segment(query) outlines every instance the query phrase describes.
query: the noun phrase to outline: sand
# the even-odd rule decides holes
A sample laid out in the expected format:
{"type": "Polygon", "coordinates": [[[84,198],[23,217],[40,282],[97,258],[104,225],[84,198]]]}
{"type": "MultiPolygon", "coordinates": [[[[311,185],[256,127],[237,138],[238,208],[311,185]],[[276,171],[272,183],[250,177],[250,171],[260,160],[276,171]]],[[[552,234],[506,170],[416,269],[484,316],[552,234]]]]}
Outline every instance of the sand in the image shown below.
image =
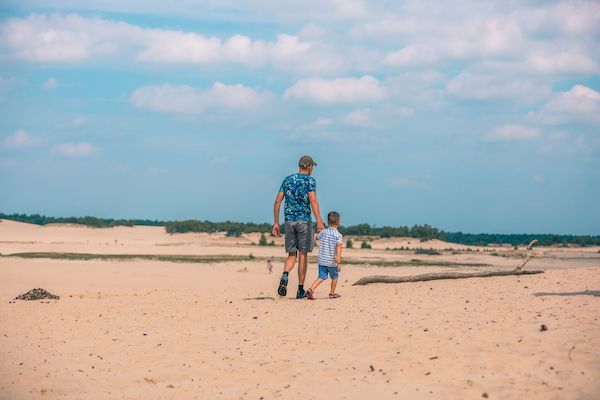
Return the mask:
{"type": "MultiPolygon", "coordinates": [[[[0,322],[0,399],[261,399],[354,399],[367,397],[381,399],[600,399],[600,296],[600,260],[597,248],[576,249],[538,248],[531,268],[545,268],[545,274],[387,285],[350,286],[358,278],[372,274],[408,275],[447,270],[457,267],[376,267],[367,265],[344,265],[340,281],[340,299],[327,299],[327,286],[318,288],[316,301],[292,299],[297,279],[293,271],[288,298],[279,298],[275,292],[282,265],[276,261],[274,274],[268,274],[264,257],[282,257],[283,248],[253,246],[259,235],[225,239],[223,234],[167,235],[162,228],[149,227],[94,229],[76,226],[36,226],[2,220],[0,227],[0,322]],[[198,264],[135,260],[124,261],[27,259],[5,255],[32,251],[125,254],[256,255],[256,260],[198,264]],[[14,297],[38,286],[62,297],[58,300],[12,301],[14,297]]],[[[344,250],[347,260],[427,260],[481,262],[493,265],[484,269],[510,269],[518,262],[517,253],[504,256],[446,252],[440,257],[385,250],[393,239],[379,239],[372,250],[344,250]]],[[[315,278],[317,266],[310,264],[307,282],[315,278]]],[[[441,249],[460,246],[441,242],[435,246],[441,249]]]]}

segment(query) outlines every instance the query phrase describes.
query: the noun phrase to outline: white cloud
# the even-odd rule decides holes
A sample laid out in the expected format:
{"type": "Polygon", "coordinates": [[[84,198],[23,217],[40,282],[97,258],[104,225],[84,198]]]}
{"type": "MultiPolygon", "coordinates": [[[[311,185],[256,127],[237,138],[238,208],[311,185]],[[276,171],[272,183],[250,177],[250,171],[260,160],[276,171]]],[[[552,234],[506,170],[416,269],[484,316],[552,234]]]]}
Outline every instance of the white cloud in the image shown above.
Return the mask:
{"type": "Polygon", "coordinates": [[[399,107],[399,108],[395,110],[396,115],[400,116],[398,117],[406,118],[410,117],[414,115],[414,109],[406,107],[399,107]]]}
{"type": "Polygon", "coordinates": [[[193,114],[201,113],[209,109],[234,110],[257,110],[266,104],[272,96],[267,92],[258,92],[241,84],[231,85],[215,82],[212,87],[204,91],[185,85],[171,85],[167,84],[141,87],[134,91],[130,99],[132,104],[137,107],[162,112],[170,113],[193,114]]]}
{"type": "Polygon", "coordinates": [[[327,126],[333,123],[333,120],[323,117],[319,117],[314,121],[313,125],[317,127],[322,127],[327,126]]]}
{"type": "Polygon", "coordinates": [[[321,79],[317,78],[300,80],[286,90],[284,94],[284,99],[292,99],[321,104],[337,104],[374,102],[382,100],[385,96],[385,92],[378,80],[369,75],[365,75],[360,78],[347,78],[321,79]]]}
{"type": "Polygon", "coordinates": [[[449,94],[460,98],[478,100],[514,100],[525,103],[533,102],[541,99],[549,95],[551,91],[547,85],[540,84],[533,81],[507,76],[500,76],[490,73],[486,74],[464,71],[447,83],[446,89],[449,94]]]}
{"type": "Polygon", "coordinates": [[[181,85],[177,86],[165,84],[164,85],[146,86],[136,89],[131,96],[130,101],[135,107],[157,111],[171,113],[198,113],[204,109],[198,90],[190,86],[181,85]]]}
{"type": "Polygon", "coordinates": [[[320,25],[311,22],[304,26],[298,33],[301,38],[306,39],[317,39],[321,38],[327,34],[327,30],[320,25]]]}
{"type": "Polygon", "coordinates": [[[369,125],[371,121],[370,118],[370,110],[367,108],[364,109],[356,110],[345,115],[343,119],[344,122],[350,125],[364,127],[369,125]]]}
{"type": "Polygon", "coordinates": [[[592,58],[582,50],[576,50],[568,49],[564,50],[548,49],[545,51],[533,51],[528,54],[521,66],[524,69],[542,73],[591,73],[598,72],[598,66],[592,58]]]}
{"type": "Polygon", "coordinates": [[[425,70],[418,72],[407,72],[390,76],[385,80],[384,85],[386,89],[392,97],[403,100],[406,103],[414,102],[417,97],[422,96],[424,92],[429,90],[433,86],[437,86],[442,83],[447,79],[445,75],[438,71],[430,70],[425,70]]]}
{"type": "Polygon", "coordinates": [[[517,124],[507,124],[495,128],[484,135],[484,138],[489,141],[497,142],[504,141],[511,141],[530,140],[540,136],[540,130],[537,128],[532,128],[517,124]]]}
{"type": "Polygon", "coordinates": [[[7,148],[25,148],[37,146],[41,143],[41,139],[38,137],[30,135],[26,131],[22,130],[17,130],[12,134],[7,136],[2,142],[2,147],[7,148]]]}
{"type": "Polygon", "coordinates": [[[590,88],[583,85],[575,85],[569,91],[555,93],[548,102],[544,104],[538,112],[529,115],[535,120],[539,120],[545,123],[553,124],[568,123],[590,123],[595,125],[600,124],[600,93],[590,88]]]}
{"type": "MultiPolygon", "coordinates": [[[[466,20],[448,22],[450,18],[436,21],[429,18],[423,21],[414,21],[416,19],[402,20],[401,27],[398,32],[408,36],[404,41],[407,45],[397,50],[388,52],[385,57],[384,62],[392,66],[403,66],[431,64],[446,60],[466,60],[481,57],[504,57],[515,53],[519,50],[522,39],[522,34],[519,25],[509,17],[501,15],[476,16],[466,20]]],[[[382,30],[387,32],[394,26],[388,19],[382,30]]]]}
{"type": "Polygon", "coordinates": [[[84,126],[88,123],[87,119],[84,117],[77,117],[73,119],[72,119],[69,124],[69,127],[74,128],[80,128],[84,126]]]}
{"type": "Polygon", "coordinates": [[[58,81],[54,78],[49,78],[42,86],[43,89],[48,90],[53,90],[57,88],[58,86],[58,81]]]}
{"type": "Polygon", "coordinates": [[[549,75],[574,73],[583,74],[597,73],[599,69],[597,38],[600,33],[600,3],[589,1],[564,1],[551,4],[523,5],[466,1],[459,4],[439,4],[434,11],[427,4],[407,1],[402,12],[389,12],[385,17],[361,23],[351,30],[351,37],[376,39],[390,44],[402,42],[402,47],[389,50],[382,61],[389,66],[406,66],[434,64],[459,61],[471,62],[476,61],[495,64],[502,74],[509,70],[549,75]]]}
{"type": "MultiPolygon", "coordinates": [[[[167,2],[156,0],[130,0],[126,2],[114,0],[59,0],[52,3],[53,7],[68,10],[85,10],[95,12],[99,12],[145,15],[153,15],[163,17],[182,17],[188,19],[196,19],[202,21],[221,19],[230,22],[251,21],[264,23],[267,15],[270,21],[290,22],[321,21],[332,21],[348,19],[361,19],[371,15],[370,3],[365,0],[288,0],[284,2],[277,0],[253,0],[249,1],[229,0],[189,0],[178,2],[167,2]]],[[[39,0],[3,0],[3,4],[13,4],[15,8],[34,9],[40,6],[39,0]]]]}
{"type": "Polygon", "coordinates": [[[65,156],[75,158],[80,158],[92,155],[95,150],[91,144],[87,142],[76,142],[78,143],[70,142],[66,142],[58,144],[54,147],[55,151],[65,156]]]}
{"type": "Polygon", "coordinates": [[[317,42],[301,40],[297,35],[278,34],[275,41],[253,40],[246,36],[237,34],[223,40],[214,36],[207,36],[197,33],[163,29],[150,29],[128,23],[99,18],[89,18],[74,14],[35,14],[24,18],[11,18],[0,25],[0,45],[8,56],[32,62],[76,62],[94,58],[115,58],[155,64],[191,64],[195,65],[218,64],[241,64],[249,66],[270,66],[297,73],[326,73],[339,70],[344,64],[332,47],[325,46],[317,42]]]}

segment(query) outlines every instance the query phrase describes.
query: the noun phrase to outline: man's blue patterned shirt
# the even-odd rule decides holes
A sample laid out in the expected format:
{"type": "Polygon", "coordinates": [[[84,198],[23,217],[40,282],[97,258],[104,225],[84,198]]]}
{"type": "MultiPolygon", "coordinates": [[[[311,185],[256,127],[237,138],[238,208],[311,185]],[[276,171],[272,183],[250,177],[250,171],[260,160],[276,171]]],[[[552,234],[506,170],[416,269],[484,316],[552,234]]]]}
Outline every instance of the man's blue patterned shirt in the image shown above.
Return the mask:
{"type": "Polygon", "coordinates": [[[284,193],[285,199],[284,211],[285,221],[311,221],[311,210],[308,193],[312,192],[316,192],[316,183],[315,179],[305,174],[297,173],[286,177],[283,181],[279,190],[280,192],[284,193]]]}

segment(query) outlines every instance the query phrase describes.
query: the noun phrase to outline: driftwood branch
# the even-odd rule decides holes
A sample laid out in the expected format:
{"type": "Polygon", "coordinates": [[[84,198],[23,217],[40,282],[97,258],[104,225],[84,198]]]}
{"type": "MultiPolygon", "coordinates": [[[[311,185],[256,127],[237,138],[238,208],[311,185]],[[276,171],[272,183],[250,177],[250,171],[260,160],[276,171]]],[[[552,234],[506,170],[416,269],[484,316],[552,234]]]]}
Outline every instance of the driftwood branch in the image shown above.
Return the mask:
{"type": "Polygon", "coordinates": [[[522,261],[520,265],[515,268],[515,271],[522,271],[525,266],[529,261],[535,257],[535,255],[532,251],[533,246],[539,241],[535,239],[531,241],[527,247],[527,253],[526,258],[522,261]]]}
{"type": "Polygon", "coordinates": [[[377,275],[367,276],[360,279],[352,285],[365,285],[373,283],[397,283],[416,282],[436,280],[447,279],[458,279],[484,277],[505,276],[517,275],[538,274],[545,272],[541,270],[523,271],[525,270],[513,270],[509,271],[493,271],[466,273],[454,272],[432,273],[413,276],[397,276],[377,275]]]}
{"type": "Polygon", "coordinates": [[[539,241],[536,239],[530,242],[527,247],[527,254],[525,259],[514,270],[504,271],[498,271],[476,272],[468,273],[452,272],[432,273],[413,276],[400,277],[400,276],[375,275],[363,277],[352,285],[365,285],[373,283],[395,283],[418,282],[435,280],[450,279],[479,278],[484,277],[507,276],[516,275],[539,274],[545,272],[541,270],[526,271],[523,269],[528,262],[536,256],[532,251],[533,246],[539,241]]]}

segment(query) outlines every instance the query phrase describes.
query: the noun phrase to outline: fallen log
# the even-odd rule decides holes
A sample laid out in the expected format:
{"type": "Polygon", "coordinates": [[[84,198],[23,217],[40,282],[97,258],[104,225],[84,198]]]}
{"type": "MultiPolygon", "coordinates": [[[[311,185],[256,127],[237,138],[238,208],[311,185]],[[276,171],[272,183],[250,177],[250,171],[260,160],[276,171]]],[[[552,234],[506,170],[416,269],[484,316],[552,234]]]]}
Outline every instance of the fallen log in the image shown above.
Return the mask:
{"type": "Polygon", "coordinates": [[[373,275],[364,277],[355,282],[353,285],[365,285],[373,283],[397,283],[416,282],[436,280],[447,279],[453,279],[476,278],[500,276],[524,275],[531,274],[539,274],[545,272],[542,270],[510,270],[506,271],[498,271],[476,272],[468,273],[452,272],[432,273],[410,276],[401,276],[373,275]]]}

